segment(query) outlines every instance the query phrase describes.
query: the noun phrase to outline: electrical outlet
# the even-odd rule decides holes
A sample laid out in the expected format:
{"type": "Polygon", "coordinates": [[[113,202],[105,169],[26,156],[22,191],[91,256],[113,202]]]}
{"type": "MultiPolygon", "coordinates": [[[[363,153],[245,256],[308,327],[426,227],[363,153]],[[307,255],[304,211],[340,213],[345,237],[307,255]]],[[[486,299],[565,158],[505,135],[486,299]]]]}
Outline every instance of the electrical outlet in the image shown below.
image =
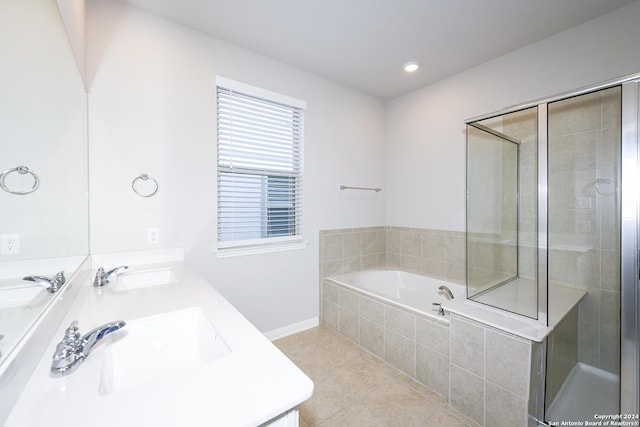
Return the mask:
{"type": "Polygon", "coordinates": [[[19,234],[5,234],[0,236],[0,255],[5,255],[20,254],[20,238],[19,234]]]}
{"type": "Polygon", "coordinates": [[[157,228],[151,228],[147,229],[147,243],[150,244],[154,245],[159,244],[159,229],[157,228]]]}

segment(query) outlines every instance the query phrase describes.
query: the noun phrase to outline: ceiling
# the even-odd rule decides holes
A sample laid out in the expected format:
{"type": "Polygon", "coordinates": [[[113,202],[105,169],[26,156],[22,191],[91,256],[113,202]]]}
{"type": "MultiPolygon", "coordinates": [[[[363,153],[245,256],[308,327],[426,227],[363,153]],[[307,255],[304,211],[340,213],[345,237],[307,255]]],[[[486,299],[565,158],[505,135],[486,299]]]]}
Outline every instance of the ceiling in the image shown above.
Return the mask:
{"type": "Polygon", "coordinates": [[[636,0],[292,0],[120,0],[125,3],[263,55],[385,100],[399,96],[592,19],[636,0]],[[412,75],[402,71],[402,64],[412,60],[420,62],[422,67],[412,75]]]}

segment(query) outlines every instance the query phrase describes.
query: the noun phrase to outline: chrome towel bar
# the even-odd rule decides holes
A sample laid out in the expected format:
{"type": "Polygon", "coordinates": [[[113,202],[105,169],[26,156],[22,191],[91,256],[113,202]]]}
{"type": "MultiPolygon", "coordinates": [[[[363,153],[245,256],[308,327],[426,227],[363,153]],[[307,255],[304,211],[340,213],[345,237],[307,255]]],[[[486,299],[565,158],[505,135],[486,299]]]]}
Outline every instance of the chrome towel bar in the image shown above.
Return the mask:
{"type": "Polygon", "coordinates": [[[340,190],[344,190],[348,189],[355,190],[362,190],[379,192],[382,191],[382,188],[362,187],[358,187],[350,186],[340,185],[340,190]]]}

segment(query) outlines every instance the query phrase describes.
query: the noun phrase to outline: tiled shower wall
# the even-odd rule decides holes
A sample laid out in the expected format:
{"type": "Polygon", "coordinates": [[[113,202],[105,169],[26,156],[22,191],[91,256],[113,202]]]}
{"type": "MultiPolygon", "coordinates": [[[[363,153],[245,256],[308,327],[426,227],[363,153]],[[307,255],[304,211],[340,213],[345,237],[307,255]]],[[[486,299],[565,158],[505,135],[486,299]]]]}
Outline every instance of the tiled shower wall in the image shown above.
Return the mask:
{"type": "Polygon", "coordinates": [[[465,232],[398,227],[375,227],[329,230],[320,231],[320,282],[324,277],[372,268],[390,267],[445,280],[454,283],[465,284],[465,232]]]}

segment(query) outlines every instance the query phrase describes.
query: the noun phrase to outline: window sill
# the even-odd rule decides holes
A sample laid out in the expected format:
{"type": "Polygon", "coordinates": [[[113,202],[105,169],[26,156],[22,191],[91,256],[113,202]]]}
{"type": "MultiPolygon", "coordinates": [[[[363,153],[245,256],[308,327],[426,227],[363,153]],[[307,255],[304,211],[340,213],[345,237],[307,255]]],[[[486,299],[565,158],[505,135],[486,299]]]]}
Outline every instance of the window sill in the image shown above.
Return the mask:
{"type": "Polygon", "coordinates": [[[308,241],[298,241],[298,242],[275,244],[251,247],[229,248],[215,250],[214,253],[217,258],[224,258],[242,256],[269,253],[279,252],[304,249],[308,246],[308,241]]]}

